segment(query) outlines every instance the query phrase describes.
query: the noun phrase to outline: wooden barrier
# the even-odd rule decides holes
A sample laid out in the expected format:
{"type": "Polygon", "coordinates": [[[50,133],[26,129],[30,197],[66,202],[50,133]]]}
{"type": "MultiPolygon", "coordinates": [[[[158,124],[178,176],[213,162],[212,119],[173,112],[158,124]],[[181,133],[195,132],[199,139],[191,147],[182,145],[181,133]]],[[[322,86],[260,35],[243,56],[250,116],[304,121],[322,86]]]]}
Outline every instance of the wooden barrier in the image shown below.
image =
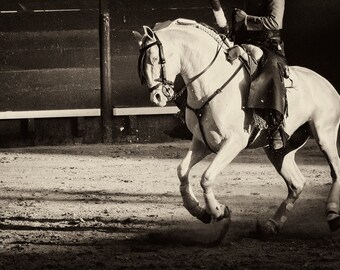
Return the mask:
{"type": "Polygon", "coordinates": [[[171,114],[175,114],[179,111],[178,107],[174,106],[170,106],[168,107],[139,107],[119,108],[113,108],[113,116],[120,116],[139,115],[156,115],[171,114]]]}
{"type": "Polygon", "coordinates": [[[26,111],[1,111],[0,114],[0,119],[2,120],[25,119],[29,119],[50,118],[54,118],[77,117],[98,117],[102,114],[100,114],[100,109],[76,109],[72,110],[48,110],[26,111]]]}
{"type": "MultiPolygon", "coordinates": [[[[164,126],[169,123],[166,115],[174,114],[178,111],[177,107],[171,106],[163,108],[151,107],[147,87],[141,85],[137,73],[138,46],[133,37],[132,30],[142,31],[142,25],[152,26],[157,22],[183,17],[215,26],[215,21],[209,1],[183,0],[146,0],[142,1],[128,0],[108,0],[109,27],[106,38],[106,54],[101,54],[101,44],[105,41],[100,39],[100,0],[23,0],[19,1],[2,0],[0,4],[0,75],[1,79],[0,92],[0,119],[12,120],[25,119],[23,126],[28,126],[29,130],[34,130],[34,119],[63,118],[66,123],[68,118],[79,118],[88,117],[95,121],[105,120],[103,126],[117,125],[122,121],[135,117],[142,123],[149,121],[164,126]],[[111,57],[110,61],[101,61],[105,55],[111,57]],[[100,76],[106,72],[106,80],[100,76]]],[[[339,24],[340,5],[337,0],[320,1],[316,0],[301,0],[299,1],[286,1],[285,17],[283,34],[288,62],[292,65],[300,65],[313,69],[328,79],[340,90],[340,78],[337,74],[340,61],[338,54],[334,53],[329,58],[330,52],[336,52],[339,43],[333,38],[339,24]],[[322,16],[322,22],[314,19],[322,16]]],[[[242,8],[248,12],[260,14],[265,10],[266,0],[232,0],[221,2],[230,23],[232,7],[242,8]]]]}
{"type": "MultiPolygon", "coordinates": [[[[0,111],[0,120],[26,119],[52,118],[78,117],[101,117],[101,109],[75,109],[73,110],[48,110],[26,111],[0,111]]],[[[180,110],[175,106],[171,106],[167,107],[139,107],[117,108],[112,108],[112,116],[118,116],[141,115],[158,115],[171,114],[175,114],[180,110]]]]}

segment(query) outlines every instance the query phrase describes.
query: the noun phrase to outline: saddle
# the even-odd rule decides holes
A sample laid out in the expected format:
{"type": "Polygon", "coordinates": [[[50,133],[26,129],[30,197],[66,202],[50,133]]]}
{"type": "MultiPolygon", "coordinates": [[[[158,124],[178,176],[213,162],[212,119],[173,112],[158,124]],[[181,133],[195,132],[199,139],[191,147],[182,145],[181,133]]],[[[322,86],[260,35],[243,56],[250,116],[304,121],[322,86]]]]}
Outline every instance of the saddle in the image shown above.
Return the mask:
{"type": "MultiPolygon", "coordinates": [[[[260,60],[261,60],[264,54],[264,51],[259,47],[254,45],[248,44],[243,44],[240,46],[241,45],[236,45],[230,49],[226,52],[226,57],[228,61],[232,63],[234,60],[241,57],[242,61],[246,64],[247,69],[250,76],[254,76],[255,72],[256,72],[259,65],[260,60]]],[[[283,81],[286,88],[293,88],[294,86],[294,82],[289,72],[289,68],[288,65],[284,71],[283,69],[283,81]]]]}
{"type": "MultiPolygon", "coordinates": [[[[248,98],[244,105],[248,109],[252,109],[260,113],[261,117],[266,112],[270,112],[277,117],[276,121],[280,124],[287,113],[286,89],[293,87],[293,82],[288,72],[285,58],[273,52],[265,47],[259,47],[247,44],[243,44],[240,46],[237,45],[227,51],[226,56],[228,61],[232,62],[236,59],[240,59],[246,66],[251,80],[248,98]]],[[[269,125],[264,124],[260,127],[262,128],[269,125]]]]}

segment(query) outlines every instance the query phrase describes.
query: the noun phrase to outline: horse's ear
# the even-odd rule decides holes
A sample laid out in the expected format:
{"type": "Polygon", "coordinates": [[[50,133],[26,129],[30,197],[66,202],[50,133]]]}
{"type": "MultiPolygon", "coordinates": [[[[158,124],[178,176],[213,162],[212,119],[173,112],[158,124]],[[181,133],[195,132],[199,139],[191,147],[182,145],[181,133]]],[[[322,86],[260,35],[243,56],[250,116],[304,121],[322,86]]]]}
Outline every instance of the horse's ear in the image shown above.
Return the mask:
{"type": "Polygon", "coordinates": [[[153,40],[155,39],[155,35],[152,29],[151,28],[147,26],[143,26],[144,32],[144,33],[149,39],[153,40]]]}
{"type": "Polygon", "coordinates": [[[141,34],[140,33],[136,31],[132,31],[133,34],[135,39],[138,43],[141,48],[142,42],[142,38],[143,38],[141,34]]]}

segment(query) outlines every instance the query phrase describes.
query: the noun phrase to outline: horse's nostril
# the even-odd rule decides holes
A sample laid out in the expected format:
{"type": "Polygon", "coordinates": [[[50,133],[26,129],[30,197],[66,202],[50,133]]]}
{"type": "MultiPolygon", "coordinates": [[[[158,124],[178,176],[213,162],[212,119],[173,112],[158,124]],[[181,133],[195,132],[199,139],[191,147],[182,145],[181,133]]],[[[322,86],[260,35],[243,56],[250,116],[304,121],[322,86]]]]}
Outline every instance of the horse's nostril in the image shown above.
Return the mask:
{"type": "Polygon", "coordinates": [[[161,100],[161,98],[160,94],[156,94],[155,96],[158,102],[162,101],[161,100]]]}

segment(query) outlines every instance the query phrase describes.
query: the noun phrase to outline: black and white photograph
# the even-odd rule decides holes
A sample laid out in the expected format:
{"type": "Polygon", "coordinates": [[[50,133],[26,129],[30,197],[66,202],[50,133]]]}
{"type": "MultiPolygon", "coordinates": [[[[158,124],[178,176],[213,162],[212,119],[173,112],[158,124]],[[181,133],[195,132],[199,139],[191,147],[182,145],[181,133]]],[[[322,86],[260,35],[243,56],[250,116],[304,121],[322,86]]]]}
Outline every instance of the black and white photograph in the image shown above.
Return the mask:
{"type": "Polygon", "coordinates": [[[340,0],[0,0],[0,270],[78,270],[141,269],[282,270],[308,269],[340,270],[340,38],[340,0]]]}

